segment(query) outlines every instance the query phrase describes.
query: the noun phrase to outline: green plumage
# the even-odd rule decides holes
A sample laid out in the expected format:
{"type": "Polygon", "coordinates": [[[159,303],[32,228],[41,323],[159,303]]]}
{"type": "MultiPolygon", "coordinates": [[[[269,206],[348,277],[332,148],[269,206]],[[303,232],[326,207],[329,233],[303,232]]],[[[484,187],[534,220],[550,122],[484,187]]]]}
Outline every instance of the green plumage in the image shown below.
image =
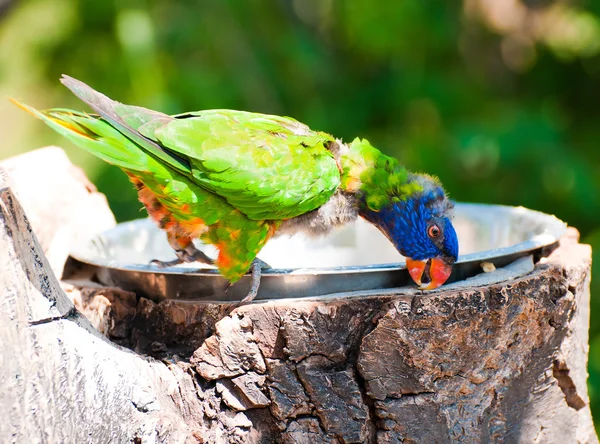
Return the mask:
{"type": "Polygon", "coordinates": [[[423,190],[418,181],[409,181],[409,172],[393,158],[385,155],[380,151],[372,146],[367,140],[356,138],[351,144],[347,154],[340,158],[340,163],[343,170],[342,175],[342,187],[347,190],[354,191],[359,191],[365,196],[365,203],[369,210],[378,212],[382,207],[400,201],[423,190]]]}
{"type": "Polygon", "coordinates": [[[175,119],[158,128],[140,129],[142,133],[190,161],[190,176],[194,182],[220,196],[252,220],[280,220],[290,218],[312,210],[325,203],[338,187],[340,183],[340,174],[332,155],[324,145],[334,139],[330,135],[311,131],[293,119],[231,110],[211,110],[191,114],[186,119],[175,119]]]}
{"type": "Polygon", "coordinates": [[[211,110],[172,116],[115,102],[75,79],[67,78],[62,81],[79,97],[91,106],[99,115],[93,115],[62,109],[54,109],[43,112],[21,105],[78,146],[125,171],[133,180],[144,184],[139,196],[149,213],[167,232],[171,239],[183,243],[196,237],[215,245],[220,251],[217,264],[222,274],[233,282],[245,273],[260,250],[282,221],[314,210],[329,200],[341,184],[340,172],[328,145],[335,140],[329,135],[311,130],[294,119],[232,110],[211,110]]]}

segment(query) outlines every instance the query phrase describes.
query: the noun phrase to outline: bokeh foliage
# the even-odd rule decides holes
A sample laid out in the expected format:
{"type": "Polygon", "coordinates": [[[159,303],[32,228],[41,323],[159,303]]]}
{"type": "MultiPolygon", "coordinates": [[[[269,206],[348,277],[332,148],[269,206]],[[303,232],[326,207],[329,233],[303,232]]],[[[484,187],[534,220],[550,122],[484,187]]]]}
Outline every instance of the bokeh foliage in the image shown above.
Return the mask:
{"type": "MultiPolygon", "coordinates": [[[[584,241],[592,244],[600,260],[600,98],[600,2],[529,0],[468,0],[453,2],[343,0],[208,0],[193,2],[166,0],[19,0],[0,15],[0,97],[15,96],[39,107],[83,107],[56,81],[63,72],[79,78],[118,100],[172,113],[209,108],[233,108],[292,116],[312,126],[348,140],[358,135],[397,157],[411,169],[437,174],[455,200],[520,205],[555,214],[580,230],[584,241]]],[[[2,100],[0,104],[0,158],[48,144],[64,145],[71,159],[84,166],[91,178],[107,196],[119,221],[142,216],[133,190],[122,173],[67,144],[48,129],[2,100]]],[[[590,385],[594,413],[600,418],[600,285],[594,280],[591,328],[590,385]]]]}

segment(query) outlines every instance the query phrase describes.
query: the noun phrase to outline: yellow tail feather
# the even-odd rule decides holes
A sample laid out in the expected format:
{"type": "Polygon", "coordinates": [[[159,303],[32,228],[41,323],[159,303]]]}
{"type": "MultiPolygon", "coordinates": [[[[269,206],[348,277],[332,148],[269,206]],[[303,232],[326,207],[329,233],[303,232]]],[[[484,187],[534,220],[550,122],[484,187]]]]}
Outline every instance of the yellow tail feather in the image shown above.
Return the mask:
{"type": "Polygon", "coordinates": [[[12,103],[23,110],[35,117],[42,120],[47,119],[79,135],[88,138],[93,139],[77,125],[70,122],[53,116],[44,111],[40,111],[21,102],[13,98],[8,98],[12,103]]]}

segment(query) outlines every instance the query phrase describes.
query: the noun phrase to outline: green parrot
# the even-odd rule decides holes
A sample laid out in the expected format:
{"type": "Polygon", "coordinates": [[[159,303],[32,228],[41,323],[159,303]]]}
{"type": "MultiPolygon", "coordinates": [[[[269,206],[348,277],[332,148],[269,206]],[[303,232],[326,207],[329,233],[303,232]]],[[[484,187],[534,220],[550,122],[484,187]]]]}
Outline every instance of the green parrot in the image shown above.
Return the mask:
{"type": "Polygon", "coordinates": [[[268,266],[256,257],[269,239],[282,234],[292,234],[301,231],[316,235],[326,234],[336,227],[362,217],[380,229],[406,259],[410,275],[421,289],[435,289],[447,280],[458,255],[458,240],[451,221],[452,204],[438,180],[430,175],[410,173],[393,158],[384,155],[366,140],[357,138],[348,144],[323,132],[315,131],[292,118],[233,110],[205,110],[171,116],[155,111],[114,101],[74,78],[63,76],[62,83],[95,111],[96,115],[61,108],[40,111],[15,101],[17,105],[39,118],[75,144],[124,171],[136,188],[139,198],[152,218],[164,232],[177,257],[173,262],[156,262],[160,267],[195,261],[216,265],[222,275],[232,283],[248,272],[252,272],[252,287],[244,301],[250,301],[256,296],[260,282],[261,269],[268,266]],[[197,238],[218,248],[218,257],[214,260],[197,249],[191,241],[197,238]]]}

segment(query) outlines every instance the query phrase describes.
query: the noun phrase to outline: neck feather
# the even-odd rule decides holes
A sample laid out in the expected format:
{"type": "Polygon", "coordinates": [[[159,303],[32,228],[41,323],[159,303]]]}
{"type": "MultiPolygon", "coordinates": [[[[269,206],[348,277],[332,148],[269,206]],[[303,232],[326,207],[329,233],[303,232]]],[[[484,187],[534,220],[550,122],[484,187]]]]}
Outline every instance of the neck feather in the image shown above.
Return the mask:
{"type": "Polygon", "coordinates": [[[410,197],[425,191],[431,186],[439,186],[438,181],[428,176],[412,174],[395,159],[385,155],[375,148],[366,140],[357,138],[348,145],[343,146],[339,153],[339,162],[342,169],[342,181],[341,186],[344,191],[357,194],[363,204],[361,211],[379,211],[384,207],[396,202],[404,201],[410,197]]]}

